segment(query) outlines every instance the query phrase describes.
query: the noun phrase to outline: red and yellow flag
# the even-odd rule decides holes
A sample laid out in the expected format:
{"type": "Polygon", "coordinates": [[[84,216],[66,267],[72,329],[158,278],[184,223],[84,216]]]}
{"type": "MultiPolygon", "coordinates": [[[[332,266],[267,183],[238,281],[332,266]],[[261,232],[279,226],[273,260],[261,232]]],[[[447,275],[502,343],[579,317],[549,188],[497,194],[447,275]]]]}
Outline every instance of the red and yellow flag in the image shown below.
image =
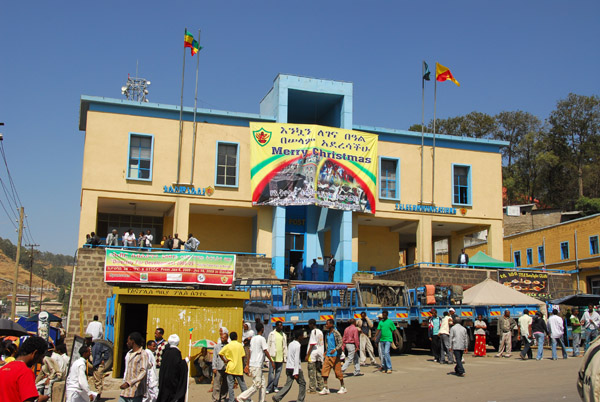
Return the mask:
{"type": "Polygon", "coordinates": [[[460,87],[460,83],[454,78],[450,70],[446,67],[438,63],[436,63],[436,80],[440,82],[446,81],[449,80],[453,82],[458,86],[460,87]]]}

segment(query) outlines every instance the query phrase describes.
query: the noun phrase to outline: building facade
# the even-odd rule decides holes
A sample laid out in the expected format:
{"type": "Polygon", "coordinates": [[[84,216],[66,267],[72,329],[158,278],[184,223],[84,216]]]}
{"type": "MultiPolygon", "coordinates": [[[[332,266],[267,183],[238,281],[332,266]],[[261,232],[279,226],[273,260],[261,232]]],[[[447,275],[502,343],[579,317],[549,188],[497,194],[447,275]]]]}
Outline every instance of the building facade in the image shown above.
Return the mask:
{"type": "Polygon", "coordinates": [[[353,88],[351,83],[278,74],[271,88],[261,102],[259,114],[197,109],[195,131],[192,108],[184,108],[182,133],[180,137],[180,110],[178,106],[81,96],[80,130],[85,131],[79,240],[82,245],[88,232],[95,231],[102,237],[115,228],[122,234],[130,228],[136,232],[151,230],[156,245],[164,235],[178,233],[184,240],[190,232],[200,241],[200,250],[265,254],[270,260],[278,278],[287,277],[289,265],[296,265],[301,258],[305,266],[303,279],[312,279],[310,266],[315,258],[319,266],[316,277],[321,280],[327,278],[323,268],[332,254],[337,261],[334,281],[350,282],[356,270],[385,270],[400,266],[433,261],[433,242],[448,239],[450,261],[455,260],[464,244],[464,235],[487,230],[488,253],[495,258],[503,257],[501,149],[505,142],[444,135],[424,134],[423,145],[421,133],[353,124],[353,88]],[[249,122],[312,124],[376,134],[378,138],[378,166],[376,210],[373,214],[310,206],[252,206],[249,122]]]}
{"type": "Polygon", "coordinates": [[[600,294],[600,252],[599,247],[600,225],[600,214],[589,216],[553,225],[508,236],[504,240],[504,261],[514,261],[516,268],[527,269],[525,268],[545,269],[549,272],[553,270],[566,271],[572,273],[573,283],[573,290],[585,293],[600,294]]]}

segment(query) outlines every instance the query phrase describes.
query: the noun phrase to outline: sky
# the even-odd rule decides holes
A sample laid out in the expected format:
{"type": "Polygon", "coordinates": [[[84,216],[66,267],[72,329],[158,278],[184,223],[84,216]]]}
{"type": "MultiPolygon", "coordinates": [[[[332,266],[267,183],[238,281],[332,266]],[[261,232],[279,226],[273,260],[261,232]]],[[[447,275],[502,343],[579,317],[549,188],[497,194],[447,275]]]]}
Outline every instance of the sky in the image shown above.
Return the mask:
{"type": "MultiPolygon", "coordinates": [[[[127,74],[138,75],[150,81],[149,102],[180,105],[184,28],[201,37],[198,107],[258,114],[260,102],[279,73],[353,82],[353,124],[402,129],[421,122],[421,66],[424,59],[433,72],[437,61],[450,69],[461,86],[446,82],[438,84],[437,117],[445,118],[477,111],[493,115],[502,111],[525,110],[545,120],[558,102],[571,92],[583,95],[600,95],[600,85],[595,78],[600,61],[597,41],[600,36],[600,1],[431,1],[427,2],[338,0],[290,2],[278,1],[118,1],[6,2],[0,14],[0,123],[8,166],[27,217],[27,234],[22,243],[36,242],[41,250],[71,255],[76,252],[80,209],[81,180],[85,134],[78,127],[81,94],[122,99],[120,89],[126,82],[127,74]]],[[[15,207],[0,193],[8,214],[0,208],[0,237],[17,242],[15,207]]],[[[187,55],[184,106],[194,106],[195,59],[187,55]]],[[[433,118],[433,81],[426,84],[425,122],[433,118]]],[[[8,184],[7,170],[0,161],[0,178],[8,184]]],[[[106,164],[121,163],[107,155],[106,164]]]]}

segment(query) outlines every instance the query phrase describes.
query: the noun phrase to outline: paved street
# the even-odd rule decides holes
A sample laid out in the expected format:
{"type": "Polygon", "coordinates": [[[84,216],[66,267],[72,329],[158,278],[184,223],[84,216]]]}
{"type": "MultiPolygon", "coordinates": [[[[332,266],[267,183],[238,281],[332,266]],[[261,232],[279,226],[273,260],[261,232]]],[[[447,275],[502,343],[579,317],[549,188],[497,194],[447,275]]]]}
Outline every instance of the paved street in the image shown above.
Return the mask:
{"type": "MultiPolygon", "coordinates": [[[[549,360],[550,351],[546,349],[544,361],[524,361],[514,358],[495,358],[490,354],[484,358],[475,358],[471,353],[465,357],[466,376],[462,378],[447,374],[453,371],[453,366],[433,363],[431,356],[424,354],[414,354],[399,356],[392,356],[393,374],[385,374],[376,372],[374,367],[368,366],[362,368],[365,375],[357,378],[347,377],[345,380],[348,393],[344,395],[331,394],[326,396],[307,394],[306,401],[338,400],[342,398],[346,401],[396,401],[400,400],[415,401],[478,401],[512,402],[525,401],[580,401],[575,385],[577,374],[582,358],[560,359],[556,361],[549,360]]],[[[198,385],[191,383],[190,388],[190,401],[210,401],[209,385],[198,385]]],[[[104,392],[103,398],[108,401],[118,401],[118,382],[108,378],[111,384],[110,390],[104,392]]],[[[296,383],[283,401],[295,401],[298,390],[296,383]]],[[[332,378],[329,385],[332,390],[339,389],[339,380],[332,378]]],[[[303,364],[303,370],[308,383],[305,364],[303,364]]],[[[267,401],[271,402],[271,395],[267,395],[267,401]]],[[[257,396],[253,397],[254,402],[258,400],[257,396]]],[[[280,386],[284,383],[282,375],[280,386]]],[[[248,384],[250,377],[245,377],[248,384]]]]}

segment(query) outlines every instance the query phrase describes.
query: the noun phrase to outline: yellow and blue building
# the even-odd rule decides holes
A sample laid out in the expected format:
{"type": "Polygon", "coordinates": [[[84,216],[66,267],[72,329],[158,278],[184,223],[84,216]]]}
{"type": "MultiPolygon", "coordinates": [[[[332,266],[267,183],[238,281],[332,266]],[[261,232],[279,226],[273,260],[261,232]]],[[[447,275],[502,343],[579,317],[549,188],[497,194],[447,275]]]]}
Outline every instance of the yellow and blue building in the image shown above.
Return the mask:
{"type": "Polygon", "coordinates": [[[178,233],[184,240],[190,232],[200,240],[200,250],[265,254],[270,259],[277,278],[286,278],[288,266],[304,258],[304,279],[311,279],[310,265],[315,257],[319,264],[318,279],[326,279],[323,267],[327,256],[334,254],[337,261],[335,281],[349,282],[358,270],[385,270],[404,265],[434,261],[433,242],[448,238],[450,263],[455,261],[464,245],[464,235],[487,230],[488,254],[501,260],[503,256],[501,149],[505,142],[450,135],[435,135],[426,132],[423,146],[421,133],[354,123],[353,118],[353,83],[279,74],[260,104],[260,113],[256,114],[197,108],[196,134],[194,139],[193,109],[184,107],[182,135],[180,144],[180,106],[90,96],[81,96],[79,129],[85,132],[82,180],[79,243],[83,244],[87,233],[94,231],[103,237],[115,227],[122,234],[131,227],[136,232],[151,230],[156,245],[164,235],[178,233]],[[377,197],[375,214],[332,209],[314,206],[253,206],[251,197],[250,146],[252,137],[249,126],[251,122],[313,124],[369,133],[378,135],[377,197]]]}

